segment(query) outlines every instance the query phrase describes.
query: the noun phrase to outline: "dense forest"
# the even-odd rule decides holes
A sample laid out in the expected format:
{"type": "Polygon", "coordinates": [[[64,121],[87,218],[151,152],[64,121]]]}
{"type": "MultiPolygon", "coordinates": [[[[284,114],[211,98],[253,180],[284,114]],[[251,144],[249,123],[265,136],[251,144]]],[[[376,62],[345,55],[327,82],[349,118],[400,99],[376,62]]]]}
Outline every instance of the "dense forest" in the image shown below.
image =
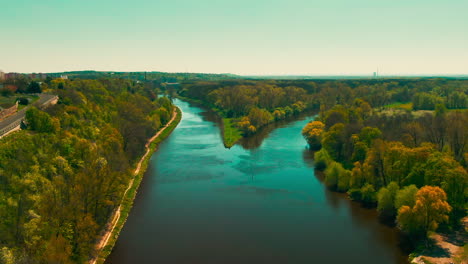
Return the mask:
{"type": "MultiPolygon", "coordinates": [[[[223,80],[225,81],[201,82],[189,82],[183,83],[182,87],[177,92],[178,96],[186,97],[198,100],[215,110],[224,118],[224,122],[232,125],[232,129],[238,130],[245,136],[253,134],[260,128],[276,120],[281,120],[299,113],[313,106],[313,98],[310,91],[313,87],[308,87],[309,91],[301,87],[290,85],[279,85],[274,81],[232,80],[223,80]]],[[[225,131],[230,128],[225,126],[225,131]]]]}
{"type": "Polygon", "coordinates": [[[468,110],[468,81],[440,79],[432,80],[414,80],[392,81],[375,85],[360,85],[354,86],[341,83],[338,90],[329,89],[320,96],[321,103],[320,114],[303,128],[302,132],[311,149],[315,151],[315,168],[324,171],[324,182],[330,189],[347,193],[351,199],[360,201],[369,206],[376,206],[382,217],[396,221],[398,227],[414,239],[423,238],[443,224],[448,229],[456,228],[461,217],[465,217],[468,207],[468,110]]]}
{"type": "Polygon", "coordinates": [[[42,89],[59,96],[59,103],[43,111],[35,108],[29,109],[26,114],[27,129],[15,133],[0,140],[0,263],[83,263],[90,259],[97,239],[112,212],[121,200],[123,193],[132,177],[131,170],[135,163],[144,152],[145,143],[155,132],[170,120],[173,106],[170,100],[165,97],[157,98],[156,93],[145,84],[133,81],[113,78],[94,80],[68,80],[54,79],[42,84],[42,89]]]}
{"type": "Polygon", "coordinates": [[[144,72],[128,72],[84,71],[72,71],[68,72],[52,73],[47,74],[52,77],[59,77],[65,74],[68,78],[75,79],[77,78],[82,79],[89,79],[112,78],[128,79],[132,80],[147,81],[152,81],[156,85],[167,82],[172,83],[191,80],[196,80],[200,81],[207,80],[214,80],[231,79],[238,78],[238,75],[228,74],[221,74],[199,73],[179,73],[157,72],[152,71],[144,72]]]}
{"type": "Polygon", "coordinates": [[[373,79],[351,80],[231,80],[209,81],[195,81],[183,82],[181,87],[171,93],[197,100],[216,110],[246,136],[255,133],[257,129],[267,124],[299,113],[308,109],[320,109],[324,111],[339,105],[343,107],[355,104],[356,97],[363,101],[361,108],[368,112],[372,108],[381,108],[393,104],[394,108],[408,108],[418,110],[434,110],[438,104],[448,109],[468,109],[468,81],[442,78],[430,79],[420,79],[373,79]]]}

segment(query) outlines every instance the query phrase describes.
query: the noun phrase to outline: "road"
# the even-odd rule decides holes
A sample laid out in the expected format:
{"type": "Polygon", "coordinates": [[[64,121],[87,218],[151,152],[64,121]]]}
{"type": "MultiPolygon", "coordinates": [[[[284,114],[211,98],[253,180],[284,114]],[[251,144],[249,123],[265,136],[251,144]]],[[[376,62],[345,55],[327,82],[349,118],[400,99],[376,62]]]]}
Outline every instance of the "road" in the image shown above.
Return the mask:
{"type": "Polygon", "coordinates": [[[20,125],[22,120],[24,120],[26,111],[32,106],[34,106],[41,109],[45,107],[57,98],[57,96],[56,95],[46,94],[39,94],[39,100],[38,100],[30,106],[28,106],[22,109],[16,113],[8,117],[4,120],[0,122],[0,137],[1,137],[6,134],[20,125]]]}

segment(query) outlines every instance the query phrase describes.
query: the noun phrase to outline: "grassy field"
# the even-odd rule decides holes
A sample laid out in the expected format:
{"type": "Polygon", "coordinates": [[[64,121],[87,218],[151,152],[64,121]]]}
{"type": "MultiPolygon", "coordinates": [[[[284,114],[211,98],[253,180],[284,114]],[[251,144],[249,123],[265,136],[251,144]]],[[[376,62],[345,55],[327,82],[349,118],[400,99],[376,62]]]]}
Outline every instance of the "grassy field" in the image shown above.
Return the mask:
{"type": "Polygon", "coordinates": [[[234,125],[232,122],[232,118],[223,118],[223,139],[225,147],[229,148],[233,146],[238,140],[242,138],[242,135],[240,130],[236,127],[234,125]]]}
{"type": "MultiPolygon", "coordinates": [[[[34,95],[16,94],[15,95],[9,96],[0,96],[0,104],[12,104],[16,102],[17,98],[24,97],[22,98],[26,98],[29,100],[29,104],[31,104],[33,103],[39,99],[39,96],[34,95]]],[[[24,105],[19,105],[19,109],[17,110],[20,110],[25,107],[27,107],[24,105]]]]}
{"type": "Polygon", "coordinates": [[[412,102],[407,102],[405,103],[393,103],[385,106],[385,108],[389,108],[400,109],[410,110],[410,112],[413,108],[413,106],[412,102]]]}
{"type": "MultiPolygon", "coordinates": [[[[123,199],[122,204],[121,214],[117,224],[107,244],[100,253],[98,258],[97,263],[102,264],[111,252],[126,221],[131,209],[139,186],[142,180],[148,166],[150,159],[152,155],[148,155],[142,164],[139,174],[135,176],[132,187],[128,191],[123,199]]],[[[154,140],[150,146],[151,152],[152,153],[157,150],[159,143],[169,136],[179,123],[181,119],[182,115],[181,110],[177,107],[177,116],[174,121],[170,126],[161,133],[159,137],[154,140]]]]}

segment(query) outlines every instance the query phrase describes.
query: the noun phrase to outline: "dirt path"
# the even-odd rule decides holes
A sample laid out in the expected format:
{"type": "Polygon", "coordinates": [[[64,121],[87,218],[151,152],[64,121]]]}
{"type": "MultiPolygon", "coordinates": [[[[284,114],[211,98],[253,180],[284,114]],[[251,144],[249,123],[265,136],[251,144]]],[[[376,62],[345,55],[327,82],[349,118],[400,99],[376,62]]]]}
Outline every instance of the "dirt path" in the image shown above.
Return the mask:
{"type": "MultiPolygon", "coordinates": [[[[98,259],[99,253],[107,244],[117,224],[121,214],[121,202],[114,214],[110,223],[110,227],[108,227],[102,238],[96,246],[96,256],[88,262],[91,264],[95,264],[98,259]]],[[[122,197],[122,201],[133,185],[134,180],[135,176],[139,174],[142,164],[145,159],[150,153],[150,149],[149,147],[152,142],[174,121],[177,116],[176,108],[174,108],[173,114],[171,120],[152,137],[148,141],[145,145],[146,151],[137,164],[137,166],[134,172],[134,176],[129,183],[129,184],[122,197]]]]}
{"type": "Polygon", "coordinates": [[[436,264],[450,264],[454,263],[461,264],[468,264],[468,259],[464,256],[463,249],[464,244],[468,241],[468,216],[462,219],[462,227],[458,230],[450,234],[442,234],[436,233],[430,237],[436,242],[438,247],[442,250],[442,253],[430,252],[423,254],[413,259],[412,263],[421,264],[429,263],[436,264]]]}

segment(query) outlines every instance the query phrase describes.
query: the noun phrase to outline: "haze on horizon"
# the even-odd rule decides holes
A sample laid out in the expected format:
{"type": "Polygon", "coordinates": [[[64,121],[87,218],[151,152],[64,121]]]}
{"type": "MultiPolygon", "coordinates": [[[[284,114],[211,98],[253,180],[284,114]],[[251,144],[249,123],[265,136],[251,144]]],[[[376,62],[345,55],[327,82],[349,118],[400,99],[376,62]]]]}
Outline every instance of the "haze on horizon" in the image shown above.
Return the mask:
{"type": "Polygon", "coordinates": [[[8,1],[0,0],[2,14],[0,20],[2,40],[0,44],[0,69],[6,72],[55,72],[77,70],[122,71],[152,71],[229,73],[245,75],[371,75],[378,67],[382,74],[393,75],[468,74],[468,21],[466,15],[468,0],[415,0],[411,1],[331,0],[324,1],[310,0],[243,0],[233,1],[205,0],[201,1],[189,0],[158,1],[148,0],[123,1],[117,0],[45,0],[41,1],[25,0],[8,1]]]}

